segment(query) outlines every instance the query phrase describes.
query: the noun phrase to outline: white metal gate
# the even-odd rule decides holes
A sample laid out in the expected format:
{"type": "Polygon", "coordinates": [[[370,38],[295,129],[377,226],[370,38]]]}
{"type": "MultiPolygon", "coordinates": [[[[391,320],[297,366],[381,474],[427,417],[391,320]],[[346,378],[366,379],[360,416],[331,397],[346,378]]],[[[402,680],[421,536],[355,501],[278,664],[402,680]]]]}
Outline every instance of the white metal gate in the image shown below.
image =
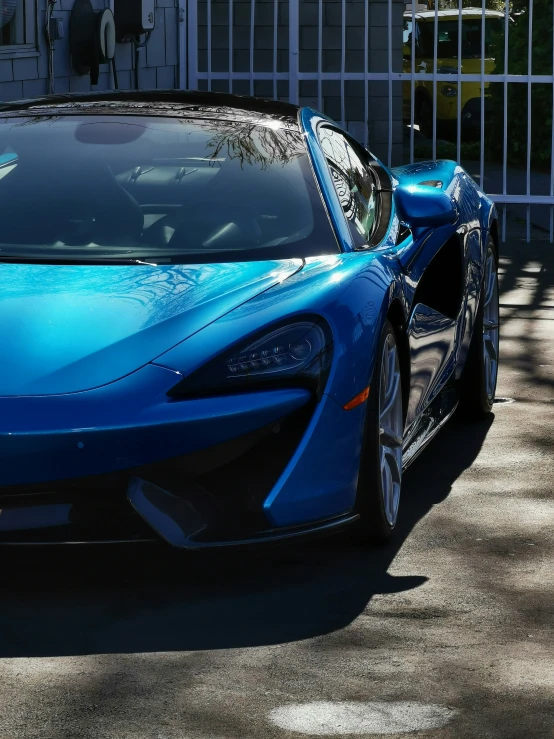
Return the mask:
{"type": "MultiPolygon", "coordinates": [[[[481,17],[480,64],[469,74],[463,48],[467,0],[437,0],[431,13],[426,12],[427,34],[432,33],[432,49],[423,61],[416,45],[421,8],[414,5],[402,7],[405,26],[412,29],[407,50],[404,44],[399,63],[400,35],[404,30],[397,24],[399,0],[187,0],[187,21],[180,48],[187,65],[187,84],[190,89],[217,89],[244,93],[257,94],[258,83],[266,83],[264,95],[301,103],[300,87],[304,81],[316,84],[317,93],[310,102],[325,112],[324,85],[331,82],[339,86],[340,106],[333,117],[352,130],[346,111],[348,83],[363,83],[363,126],[354,132],[371,150],[373,141],[368,125],[373,104],[368,85],[377,82],[386,86],[387,94],[378,105],[386,109],[388,141],[383,157],[389,165],[400,163],[393,158],[394,131],[399,131],[398,97],[408,96],[405,119],[401,124],[405,133],[404,162],[440,156],[441,143],[438,119],[445,89],[456,101],[455,130],[451,138],[451,156],[465,165],[462,108],[464,86],[477,85],[479,89],[476,111],[478,116],[478,137],[472,149],[476,154],[469,170],[499,206],[502,217],[502,238],[506,239],[506,209],[518,209],[526,219],[529,241],[534,211],[541,208],[543,227],[554,241],[554,159],[552,155],[549,171],[536,172],[533,165],[532,110],[534,85],[545,85],[552,91],[551,132],[547,145],[551,152],[554,145],[554,49],[551,62],[543,69],[534,69],[533,28],[535,6],[543,6],[545,0],[522,0],[528,32],[526,73],[510,74],[510,38],[513,22],[508,12],[503,15],[503,43],[496,53],[496,69],[488,70],[486,34],[489,15],[485,0],[477,1],[471,15],[481,17]],[[527,119],[526,158],[516,171],[509,164],[513,116],[506,102],[513,85],[525,85],[527,108],[522,113],[527,119]],[[355,71],[348,64],[347,15],[355,3],[363,5],[363,59],[355,71]],[[326,33],[325,16],[332,4],[338,21],[340,63],[331,71],[324,70],[323,57],[327,52],[324,39],[326,33]],[[311,7],[312,38],[316,38],[317,64],[307,71],[302,63],[300,11],[307,1],[311,7]],[[369,65],[372,12],[377,3],[386,22],[374,38],[386,48],[386,68],[374,72],[369,65]],[[429,157],[421,156],[417,149],[422,127],[418,123],[419,109],[415,105],[425,84],[432,91],[429,102],[432,109],[428,143],[429,157]],[[442,7],[447,6],[450,30],[455,30],[451,18],[457,22],[457,47],[453,64],[441,64],[444,14],[442,7]],[[264,33],[272,63],[260,69],[256,62],[259,13],[263,10],[265,18],[264,33]],[[490,83],[503,92],[503,114],[496,113],[495,123],[489,123],[486,114],[490,83]],[[500,161],[493,165],[487,159],[486,141],[491,133],[501,141],[500,161]],[[219,51],[216,65],[214,39],[224,35],[226,62],[219,51]],[[235,52],[239,30],[243,51],[241,68],[237,68],[235,52]],[[282,18],[286,18],[286,52],[284,60],[279,46],[283,31],[282,18]],[[243,28],[237,27],[236,14],[243,13],[243,28]]],[[[549,19],[554,20],[554,7],[550,1],[549,19]]]]}

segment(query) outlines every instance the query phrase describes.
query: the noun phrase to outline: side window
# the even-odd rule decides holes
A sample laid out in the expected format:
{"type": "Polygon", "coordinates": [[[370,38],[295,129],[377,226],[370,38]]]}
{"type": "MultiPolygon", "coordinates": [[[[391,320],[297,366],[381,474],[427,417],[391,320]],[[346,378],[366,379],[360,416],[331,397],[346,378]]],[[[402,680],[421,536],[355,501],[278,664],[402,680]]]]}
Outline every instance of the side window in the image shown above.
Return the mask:
{"type": "Polygon", "coordinates": [[[378,200],[376,184],[367,164],[367,156],[338,131],[328,127],[321,127],[319,134],[320,142],[328,163],[338,197],[349,225],[356,246],[362,247],[368,244],[374,231],[377,219],[377,206],[378,200]]]}
{"type": "Polygon", "coordinates": [[[0,0],[0,61],[3,57],[4,52],[16,50],[32,49],[37,48],[36,30],[37,26],[37,5],[36,0],[0,0]]]}

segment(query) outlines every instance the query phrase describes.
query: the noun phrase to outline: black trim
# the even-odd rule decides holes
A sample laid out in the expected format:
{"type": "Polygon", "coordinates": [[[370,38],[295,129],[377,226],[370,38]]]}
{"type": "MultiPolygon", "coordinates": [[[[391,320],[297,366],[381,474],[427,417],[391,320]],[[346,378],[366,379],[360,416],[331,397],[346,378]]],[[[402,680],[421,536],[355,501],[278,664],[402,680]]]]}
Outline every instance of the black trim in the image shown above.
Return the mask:
{"type": "Polygon", "coordinates": [[[389,228],[392,212],[392,192],[379,190],[378,193],[379,205],[380,203],[377,226],[374,231],[369,241],[368,248],[376,247],[384,238],[389,228]]]}
{"type": "Polygon", "coordinates": [[[388,191],[392,192],[393,188],[391,179],[387,171],[381,163],[373,157],[373,155],[367,150],[365,151],[371,156],[373,160],[369,165],[379,181],[379,187],[381,191],[388,191]]]}
{"type": "Polygon", "coordinates": [[[371,152],[365,150],[373,159],[369,166],[379,182],[379,195],[380,203],[378,223],[370,240],[369,247],[376,247],[385,237],[389,228],[392,215],[393,205],[393,191],[392,182],[388,173],[382,164],[372,156],[371,152]]]}
{"type": "MultiPolygon", "coordinates": [[[[117,91],[58,94],[31,99],[16,100],[0,104],[0,113],[25,113],[32,109],[54,108],[74,103],[77,109],[82,104],[97,103],[100,108],[104,102],[113,107],[113,103],[120,103],[120,110],[114,109],[115,114],[129,112],[140,115],[140,109],[133,110],[130,103],[151,104],[152,110],[160,111],[159,106],[170,105],[165,114],[173,118],[177,112],[184,112],[187,108],[222,107],[233,109],[237,114],[254,114],[271,118],[285,118],[287,123],[298,127],[297,115],[299,107],[288,103],[225,93],[171,90],[117,91]]],[[[70,113],[70,110],[57,109],[56,114],[70,113]]],[[[76,110],[72,112],[83,113],[85,110],[76,110]]]]}
{"type": "MultiPolygon", "coordinates": [[[[194,550],[249,546],[260,544],[275,544],[296,538],[323,535],[329,534],[353,523],[359,519],[359,514],[349,512],[332,519],[327,519],[302,526],[286,527],[279,529],[271,529],[260,532],[247,539],[234,539],[206,542],[191,542],[184,548],[194,550]]],[[[74,540],[43,542],[37,541],[19,542],[0,541],[0,548],[6,546],[18,547],[23,546],[38,546],[99,545],[143,544],[147,543],[160,545],[161,540],[157,537],[132,540],[122,539],[79,541],[74,540]]]]}
{"type": "Polygon", "coordinates": [[[301,526],[285,527],[278,529],[271,529],[257,533],[248,539],[234,539],[204,542],[190,540],[184,548],[193,550],[228,547],[251,546],[249,545],[276,543],[300,537],[323,535],[342,528],[358,520],[360,515],[351,511],[338,517],[301,526]]]}

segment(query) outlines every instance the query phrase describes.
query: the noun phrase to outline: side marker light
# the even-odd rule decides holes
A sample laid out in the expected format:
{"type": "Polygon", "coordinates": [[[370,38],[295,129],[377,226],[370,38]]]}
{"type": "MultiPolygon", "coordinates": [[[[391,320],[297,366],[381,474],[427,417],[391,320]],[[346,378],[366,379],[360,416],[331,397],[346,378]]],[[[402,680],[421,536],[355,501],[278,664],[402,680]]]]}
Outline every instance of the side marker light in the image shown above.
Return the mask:
{"type": "Polygon", "coordinates": [[[369,395],[370,388],[368,386],[343,406],[344,410],[349,411],[362,404],[368,399],[369,395]]]}

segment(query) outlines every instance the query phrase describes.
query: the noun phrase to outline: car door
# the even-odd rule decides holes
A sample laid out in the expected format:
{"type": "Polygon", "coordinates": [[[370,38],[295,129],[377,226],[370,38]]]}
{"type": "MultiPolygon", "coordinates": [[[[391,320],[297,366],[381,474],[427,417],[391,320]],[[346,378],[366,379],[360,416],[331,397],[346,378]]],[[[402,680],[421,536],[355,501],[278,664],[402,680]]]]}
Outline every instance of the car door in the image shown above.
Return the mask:
{"type": "Polygon", "coordinates": [[[455,367],[458,347],[465,328],[469,271],[468,249],[469,241],[465,233],[458,233],[453,225],[445,225],[424,230],[414,235],[409,231],[402,243],[395,251],[403,272],[404,290],[409,310],[407,328],[411,369],[410,388],[406,420],[406,431],[408,435],[448,381],[455,367]]]}
{"type": "MultiPolygon", "coordinates": [[[[409,345],[411,372],[406,424],[408,432],[442,387],[452,365],[462,313],[464,258],[463,242],[448,227],[435,229],[424,241],[408,237],[398,255],[405,277],[405,291],[411,308],[408,324],[406,328],[409,345]]],[[[392,190],[386,187],[388,176],[383,172],[384,182],[378,180],[382,168],[364,149],[342,132],[330,125],[325,124],[318,129],[318,134],[353,241],[358,249],[368,248],[381,242],[390,222],[392,190]]]]}

